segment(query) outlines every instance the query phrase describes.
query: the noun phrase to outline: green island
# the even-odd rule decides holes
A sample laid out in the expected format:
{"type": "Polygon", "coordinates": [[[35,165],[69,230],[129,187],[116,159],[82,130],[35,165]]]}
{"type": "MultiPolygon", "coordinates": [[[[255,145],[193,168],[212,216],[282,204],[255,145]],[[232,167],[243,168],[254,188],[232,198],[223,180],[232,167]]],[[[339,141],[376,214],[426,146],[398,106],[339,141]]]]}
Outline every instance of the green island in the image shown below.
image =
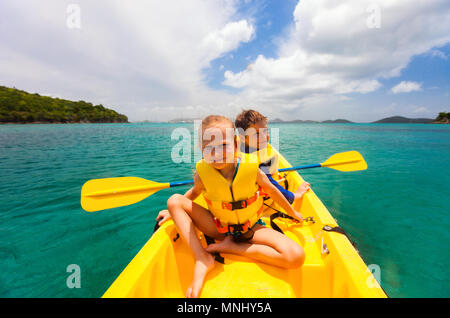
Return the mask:
{"type": "Polygon", "coordinates": [[[448,112],[440,112],[436,118],[434,119],[433,123],[438,123],[449,124],[450,122],[450,113],[448,112]]]}
{"type": "Polygon", "coordinates": [[[128,123],[128,117],[113,110],[106,108],[102,105],[96,105],[83,101],[76,102],[68,100],[33,94],[14,88],[9,88],[4,86],[0,86],[0,123],[128,123]]]}

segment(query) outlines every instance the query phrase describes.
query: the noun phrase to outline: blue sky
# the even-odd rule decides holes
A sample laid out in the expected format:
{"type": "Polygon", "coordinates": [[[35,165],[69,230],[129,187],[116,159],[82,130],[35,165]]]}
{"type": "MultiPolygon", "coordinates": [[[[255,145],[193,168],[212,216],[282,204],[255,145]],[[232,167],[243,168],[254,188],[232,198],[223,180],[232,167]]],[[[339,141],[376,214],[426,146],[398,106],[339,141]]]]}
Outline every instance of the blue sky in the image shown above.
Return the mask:
{"type": "MultiPolygon", "coordinates": [[[[405,69],[402,70],[400,76],[387,79],[381,79],[380,81],[383,85],[380,89],[364,95],[356,94],[355,98],[356,102],[366,105],[373,109],[374,116],[379,113],[380,118],[384,116],[400,115],[413,118],[435,118],[438,112],[444,111],[450,113],[450,43],[442,47],[434,48],[445,55],[439,56],[433,55],[429,52],[420,55],[414,56],[405,69]],[[404,93],[393,94],[390,89],[402,81],[416,82],[421,83],[421,90],[404,93]]],[[[362,117],[360,120],[365,121],[362,117]]]]}
{"type": "MultiPolygon", "coordinates": [[[[352,93],[345,95],[352,99],[351,104],[364,104],[368,108],[373,109],[366,120],[367,112],[359,114],[350,114],[343,111],[341,117],[337,111],[336,117],[349,118],[359,121],[370,121],[376,118],[385,116],[400,115],[414,117],[434,118],[438,111],[450,111],[450,43],[442,46],[434,47],[424,53],[412,56],[406,67],[402,69],[399,75],[388,78],[376,77],[382,85],[379,89],[366,94],[352,93]],[[394,94],[391,89],[402,81],[420,83],[421,90],[394,94]]],[[[228,86],[223,83],[225,69],[236,73],[244,69],[255,60],[258,55],[263,55],[267,58],[277,58],[277,52],[279,45],[294,22],[293,12],[298,2],[294,0],[287,1],[256,1],[250,2],[239,7],[239,11],[242,16],[250,15],[254,21],[256,31],[254,36],[250,42],[244,43],[236,49],[212,61],[209,67],[204,70],[206,82],[211,89],[222,90],[238,95],[241,89],[228,86]]],[[[320,117],[307,119],[320,119],[324,117],[320,117]]]]}
{"type": "Polygon", "coordinates": [[[258,55],[262,54],[267,57],[277,57],[277,42],[283,38],[282,36],[293,23],[293,12],[297,4],[298,0],[286,0],[282,1],[272,0],[261,0],[259,1],[244,1],[239,3],[237,17],[248,17],[252,19],[256,28],[256,33],[251,41],[247,43],[243,43],[238,49],[212,61],[210,67],[205,69],[206,79],[209,86],[214,89],[224,89],[233,92],[239,91],[222,84],[224,77],[224,68],[236,72],[247,67],[247,65],[254,61],[258,55]]]}
{"type": "Polygon", "coordinates": [[[153,120],[162,121],[180,117],[199,118],[214,113],[233,117],[243,109],[254,108],[271,118],[321,120],[343,118],[360,122],[367,122],[394,115],[431,118],[441,111],[450,111],[450,2],[446,0],[419,0],[415,1],[393,0],[185,0],[151,0],[138,2],[101,0],[79,0],[75,3],[67,0],[22,1],[0,1],[0,84],[46,95],[101,104],[126,114],[131,121],[153,120]]]}

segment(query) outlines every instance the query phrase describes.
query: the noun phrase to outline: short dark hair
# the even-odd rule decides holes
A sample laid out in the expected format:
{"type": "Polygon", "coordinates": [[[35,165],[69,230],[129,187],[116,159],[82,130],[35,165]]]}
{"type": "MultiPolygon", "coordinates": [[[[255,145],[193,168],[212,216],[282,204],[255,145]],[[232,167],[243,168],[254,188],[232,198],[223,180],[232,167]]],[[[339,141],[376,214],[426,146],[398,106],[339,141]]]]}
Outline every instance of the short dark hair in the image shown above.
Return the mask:
{"type": "Polygon", "coordinates": [[[240,113],[236,118],[235,120],[235,124],[236,128],[240,128],[244,130],[245,131],[251,126],[249,125],[255,124],[260,121],[265,121],[263,122],[267,123],[267,118],[257,111],[251,109],[249,110],[245,110],[240,113]]]}

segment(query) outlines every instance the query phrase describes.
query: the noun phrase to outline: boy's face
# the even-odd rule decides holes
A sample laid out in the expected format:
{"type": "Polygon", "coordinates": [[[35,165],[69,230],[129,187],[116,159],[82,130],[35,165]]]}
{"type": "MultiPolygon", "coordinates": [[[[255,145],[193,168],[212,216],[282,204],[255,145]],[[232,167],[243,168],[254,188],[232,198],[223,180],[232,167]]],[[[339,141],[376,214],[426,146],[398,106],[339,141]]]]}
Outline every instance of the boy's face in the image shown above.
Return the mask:
{"type": "Polygon", "coordinates": [[[259,121],[254,124],[251,124],[245,133],[245,144],[249,147],[259,149],[257,150],[266,148],[269,141],[269,133],[266,121],[259,121]]]}
{"type": "Polygon", "coordinates": [[[202,143],[202,151],[203,157],[207,163],[211,164],[215,169],[220,170],[226,167],[227,164],[234,163],[235,152],[237,151],[237,142],[234,128],[230,128],[229,125],[224,125],[218,124],[220,125],[203,130],[202,143]]]}

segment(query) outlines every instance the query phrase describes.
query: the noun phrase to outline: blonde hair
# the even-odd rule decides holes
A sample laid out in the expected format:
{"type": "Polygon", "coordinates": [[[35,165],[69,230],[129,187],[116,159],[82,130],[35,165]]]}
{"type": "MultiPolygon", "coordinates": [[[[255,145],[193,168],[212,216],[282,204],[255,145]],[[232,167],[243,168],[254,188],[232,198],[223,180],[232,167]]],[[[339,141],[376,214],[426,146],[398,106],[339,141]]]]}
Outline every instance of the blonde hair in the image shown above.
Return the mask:
{"type": "Polygon", "coordinates": [[[230,128],[235,128],[233,121],[226,117],[221,115],[209,115],[203,119],[201,124],[202,130],[203,130],[217,123],[228,123],[230,126],[230,128]]]}
{"type": "Polygon", "coordinates": [[[229,125],[229,129],[230,127],[235,140],[235,145],[237,148],[238,142],[238,138],[240,138],[236,135],[235,126],[233,122],[233,121],[226,117],[221,115],[209,115],[203,119],[200,127],[199,128],[199,133],[200,145],[202,145],[203,136],[206,129],[213,127],[217,124],[221,123],[225,123],[229,125]]]}

